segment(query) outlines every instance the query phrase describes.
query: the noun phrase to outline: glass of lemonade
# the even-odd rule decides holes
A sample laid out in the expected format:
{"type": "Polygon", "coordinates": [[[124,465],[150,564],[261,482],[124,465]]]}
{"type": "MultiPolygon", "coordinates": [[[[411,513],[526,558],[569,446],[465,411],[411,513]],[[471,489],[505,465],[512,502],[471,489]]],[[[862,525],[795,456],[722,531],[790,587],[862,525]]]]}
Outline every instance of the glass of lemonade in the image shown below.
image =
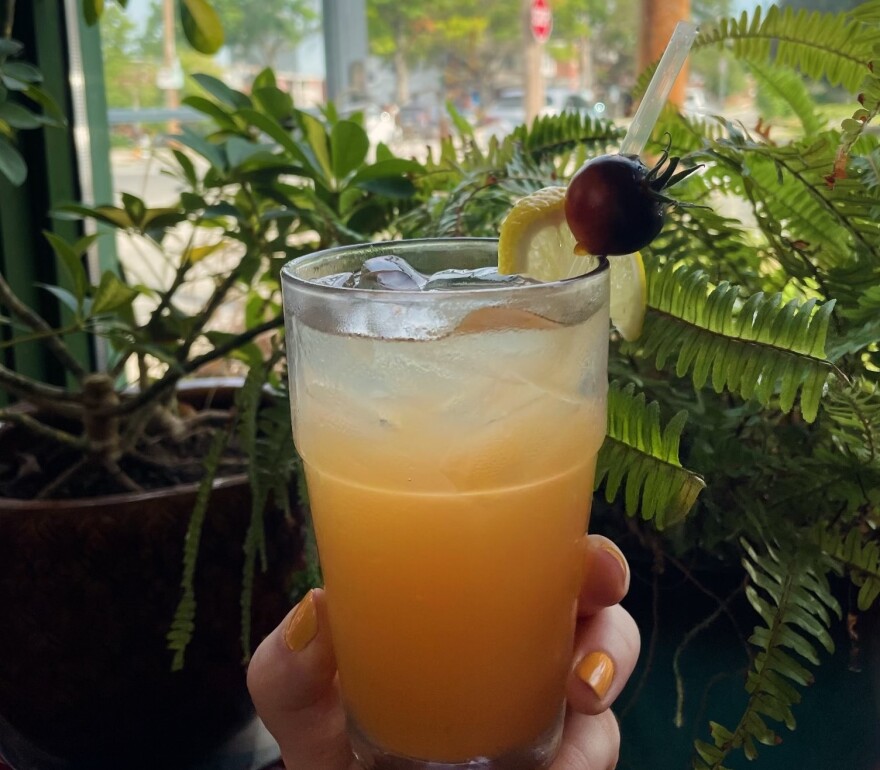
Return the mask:
{"type": "Polygon", "coordinates": [[[597,454],[605,434],[609,295],[607,262],[599,260],[587,275],[551,283],[484,275],[498,261],[496,240],[457,238],[389,242],[331,249],[292,261],[282,271],[295,443],[303,461],[325,585],[329,620],[351,740],[359,760],[366,768],[485,768],[529,770],[548,766],[559,744],[597,454]],[[396,255],[419,272],[402,277],[391,272],[370,283],[368,268],[385,255],[396,255]],[[430,281],[420,278],[449,269],[430,281]]]}

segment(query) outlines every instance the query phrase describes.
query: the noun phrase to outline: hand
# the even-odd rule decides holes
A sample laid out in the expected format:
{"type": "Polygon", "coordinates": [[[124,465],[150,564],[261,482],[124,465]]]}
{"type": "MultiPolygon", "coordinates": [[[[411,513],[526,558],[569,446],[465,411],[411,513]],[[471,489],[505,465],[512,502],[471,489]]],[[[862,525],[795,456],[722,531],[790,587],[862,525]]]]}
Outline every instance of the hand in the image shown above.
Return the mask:
{"type": "MultiPolygon", "coordinates": [[[[336,666],[330,639],[323,590],[313,589],[256,650],[248,671],[248,686],[259,716],[279,744],[287,770],[358,770],[345,731],[345,721],[336,678],[336,666]]],[[[571,672],[567,686],[568,709],[561,748],[550,770],[611,770],[617,763],[620,741],[617,721],[609,709],[633,671],[640,647],[639,631],[630,616],[618,603],[625,595],[629,585],[629,569],[621,552],[606,538],[594,534],[587,537],[585,577],[578,604],[578,619],[571,672]]]]}

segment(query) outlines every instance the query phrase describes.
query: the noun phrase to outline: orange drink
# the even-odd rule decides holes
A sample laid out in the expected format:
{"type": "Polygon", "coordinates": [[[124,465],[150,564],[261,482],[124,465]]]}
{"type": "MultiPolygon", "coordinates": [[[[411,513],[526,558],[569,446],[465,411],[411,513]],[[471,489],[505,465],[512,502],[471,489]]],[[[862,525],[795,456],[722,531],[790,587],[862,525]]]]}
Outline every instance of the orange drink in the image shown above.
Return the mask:
{"type": "Polygon", "coordinates": [[[330,625],[353,744],[365,767],[456,768],[481,759],[485,768],[544,767],[551,760],[559,739],[583,561],[582,545],[589,515],[596,456],[604,436],[608,315],[607,271],[553,284],[519,283],[377,290],[309,283],[316,278],[356,270],[365,253],[384,247],[426,273],[445,267],[471,269],[495,262],[495,241],[460,240],[395,243],[335,251],[294,262],[284,273],[295,440],[303,462],[325,584],[330,625]]]}

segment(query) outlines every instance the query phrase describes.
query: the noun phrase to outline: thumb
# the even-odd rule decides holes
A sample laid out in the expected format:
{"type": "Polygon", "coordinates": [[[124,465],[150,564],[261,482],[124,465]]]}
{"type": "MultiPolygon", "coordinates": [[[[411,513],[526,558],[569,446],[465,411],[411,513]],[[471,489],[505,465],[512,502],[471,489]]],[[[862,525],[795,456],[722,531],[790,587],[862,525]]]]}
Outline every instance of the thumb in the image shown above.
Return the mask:
{"type": "Polygon", "coordinates": [[[313,588],[261,644],[255,652],[248,669],[247,684],[258,714],[279,745],[286,770],[348,770],[355,766],[351,749],[345,731],[345,719],[335,679],[336,665],[331,643],[324,592],[313,588]]]}

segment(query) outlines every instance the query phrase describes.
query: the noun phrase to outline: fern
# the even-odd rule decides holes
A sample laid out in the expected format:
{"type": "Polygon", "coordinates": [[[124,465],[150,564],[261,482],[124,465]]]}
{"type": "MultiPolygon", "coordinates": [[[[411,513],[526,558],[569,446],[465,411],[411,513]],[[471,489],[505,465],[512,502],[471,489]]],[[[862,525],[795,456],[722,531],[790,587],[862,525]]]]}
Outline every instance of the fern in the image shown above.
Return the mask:
{"type": "Polygon", "coordinates": [[[183,668],[186,650],[192,639],[195,626],[196,605],[195,588],[195,573],[203,528],[209,500],[222,455],[235,428],[235,420],[224,429],[215,433],[204,461],[205,474],[200,483],[194,507],[191,513],[184,541],[183,568],[181,583],[181,596],[167,636],[168,649],[174,652],[172,663],[172,671],[178,671],[183,668]]]}
{"type": "Polygon", "coordinates": [[[564,112],[558,115],[538,117],[530,126],[523,125],[515,129],[510,137],[506,138],[504,144],[517,144],[535,160],[561,159],[563,166],[568,157],[567,153],[576,149],[582,152],[587,148],[592,147],[602,151],[606,145],[615,143],[622,139],[624,133],[622,129],[607,121],[596,119],[574,112],[564,112]]]}
{"type": "Polygon", "coordinates": [[[853,159],[852,162],[852,167],[859,176],[860,181],[867,191],[876,194],[880,189],[880,148],[877,148],[870,152],[853,159]]]}
{"type": "Polygon", "coordinates": [[[263,384],[266,380],[266,374],[275,363],[271,357],[263,366],[252,367],[237,397],[236,406],[240,413],[239,438],[247,458],[251,497],[250,519],[243,547],[245,557],[244,562],[240,603],[241,611],[241,643],[245,662],[250,659],[251,645],[251,624],[253,589],[258,562],[262,572],[268,568],[267,560],[264,517],[270,497],[289,515],[289,485],[293,474],[296,455],[293,446],[288,399],[277,394],[267,402],[263,384]]]}
{"type": "Polygon", "coordinates": [[[778,392],[779,408],[786,413],[792,408],[799,388],[801,409],[805,419],[811,423],[817,415],[819,401],[830,367],[823,354],[833,300],[814,312],[816,300],[783,302],[781,294],[765,295],[760,292],[741,302],[737,286],[724,282],[711,289],[704,270],[682,267],[677,269],[663,268],[648,275],[648,314],[645,331],[638,344],[644,356],[655,356],[658,369],[674,358],[677,377],[690,373],[695,387],[702,388],[710,378],[714,390],[719,393],[726,389],[746,399],[754,397],[765,407],[778,392]]]}
{"type": "Polygon", "coordinates": [[[738,724],[731,730],[715,722],[710,723],[712,743],[700,740],[695,742],[696,756],[693,762],[694,770],[724,770],[723,763],[731,752],[741,750],[749,760],[757,757],[757,744],[774,745],[780,740],[768,721],[783,723],[790,731],[796,727],[792,707],[801,700],[797,688],[812,684],[813,676],[800,660],[819,665],[819,657],[813,641],[817,642],[830,653],[834,648],[829,632],[832,613],[840,617],[840,609],[831,592],[826,575],[830,568],[825,557],[800,545],[784,550],[776,546],[769,546],[760,555],[749,542],[743,540],[743,565],[752,582],[746,589],[748,600],[764,622],[755,627],[749,642],[760,649],[747,676],[746,688],[749,698],[738,724]]]}
{"type": "Polygon", "coordinates": [[[740,177],[746,193],[752,201],[762,227],[772,241],[782,235],[791,241],[803,241],[820,249],[818,256],[825,266],[838,264],[847,252],[846,244],[850,240],[880,263],[880,226],[875,215],[877,201],[863,186],[858,178],[845,178],[830,187],[825,178],[835,162],[838,135],[826,132],[813,140],[776,147],[735,136],[714,144],[706,155],[722,162],[730,172],[740,177]]]}
{"type": "Polygon", "coordinates": [[[849,458],[860,464],[880,464],[880,394],[875,383],[862,379],[849,386],[830,389],[822,410],[834,424],[832,438],[839,449],[849,458]]]}
{"type": "MultiPolygon", "coordinates": [[[[871,53],[873,61],[867,66],[859,88],[858,100],[860,105],[851,116],[841,123],[841,139],[833,172],[831,176],[832,182],[845,175],[848,156],[868,125],[880,114],[880,73],[877,66],[880,59],[880,43],[875,43],[871,53]]],[[[850,18],[857,23],[863,24],[865,29],[874,36],[875,42],[880,36],[880,11],[876,2],[867,2],[850,12],[850,18]]]]}
{"type": "Polygon", "coordinates": [[[595,486],[597,490],[604,480],[606,500],[614,501],[625,479],[624,506],[629,516],[639,512],[643,519],[652,520],[659,530],[679,521],[688,513],[705,484],[701,477],[681,467],[678,457],[679,440],[688,414],[682,410],[668,422],[665,429],[661,428],[659,403],[646,404],[645,394],[635,395],[632,383],[624,388],[611,384],[608,400],[608,433],[598,457],[595,486]]]}
{"type": "MultiPolygon", "coordinates": [[[[839,85],[851,91],[856,91],[871,60],[875,37],[869,28],[843,15],[787,9],[783,11],[772,5],[764,17],[761,7],[756,8],[751,17],[745,12],[738,18],[726,18],[713,25],[704,25],[694,43],[694,50],[715,47],[728,47],[737,58],[751,63],[764,64],[769,63],[798,70],[814,80],[826,79],[833,85],[839,85]]],[[[640,75],[636,88],[637,95],[643,93],[656,68],[656,63],[640,75]]]]}
{"type": "Polygon", "coordinates": [[[754,62],[747,62],[748,68],[755,77],[760,89],[772,95],[773,99],[785,103],[794,115],[799,119],[805,136],[812,136],[817,134],[822,127],[822,121],[816,111],[815,106],[802,77],[790,69],[754,62]]]}
{"type": "Polygon", "coordinates": [[[263,518],[271,487],[271,478],[267,480],[258,455],[258,423],[262,397],[262,371],[258,366],[249,370],[247,378],[237,394],[236,407],[240,413],[239,437],[243,450],[249,459],[248,471],[251,499],[250,518],[243,545],[244,559],[240,600],[241,620],[241,642],[244,662],[249,661],[251,646],[252,604],[254,580],[258,555],[264,571],[266,567],[265,532],[263,518]]]}
{"type": "Polygon", "coordinates": [[[853,582],[859,588],[857,603],[859,610],[867,611],[880,595],[880,545],[876,540],[866,541],[858,528],[854,527],[844,534],[841,530],[829,527],[822,527],[816,531],[816,541],[823,551],[848,572],[853,582]]]}

